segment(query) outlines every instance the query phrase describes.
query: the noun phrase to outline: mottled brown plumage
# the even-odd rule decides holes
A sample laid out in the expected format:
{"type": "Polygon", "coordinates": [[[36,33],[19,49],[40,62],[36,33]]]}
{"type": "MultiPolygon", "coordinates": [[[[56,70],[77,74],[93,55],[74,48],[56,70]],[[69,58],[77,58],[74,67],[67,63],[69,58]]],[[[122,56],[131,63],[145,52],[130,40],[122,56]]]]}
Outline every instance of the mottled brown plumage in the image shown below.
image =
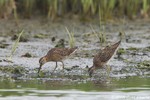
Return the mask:
{"type": "Polygon", "coordinates": [[[72,48],[53,48],[50,50],[48,52],[44,57],[40,58],[39,62],[40,64],[40,68],[39,66],[38,73],[39,73],[42,66],[43,65],[48,62],[52,61],[56,62],[56,68],[55,66],[54,71],[57,67],[57,62],[61,62],[63,64],[63,68],[64,70],[64,66],[63,59],[64,59],[71,54],[78,48],[76,47],[72,48]]]}
{"type": "Polygon", "coordinates": [[[94,57],[93,61],[93,65],[91,68],[90,67],[88,71],[90,76],[92,76],[93,71],[96,69],[101,68],[108,62],[115,52],[121,41],[118,42],[110,46],[107,46],[103,49],[98,52],[94,57]]]}

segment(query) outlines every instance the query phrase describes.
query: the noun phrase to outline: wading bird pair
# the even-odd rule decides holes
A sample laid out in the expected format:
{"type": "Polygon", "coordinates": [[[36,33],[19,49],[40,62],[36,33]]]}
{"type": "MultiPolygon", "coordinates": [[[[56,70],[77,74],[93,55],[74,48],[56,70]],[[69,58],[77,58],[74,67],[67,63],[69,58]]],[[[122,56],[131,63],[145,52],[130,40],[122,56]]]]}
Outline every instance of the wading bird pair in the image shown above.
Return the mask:
{"type": "MultiPolygon", "coordinates": [[[[50,50],[48,52],[44,57],[40,58],[39,62],[40,64],[40,66],[38,70],[38,75],[42,66],[43,65],[47,62],[53,61],[56,62],[56,65],[53,71],[54,72],[57,67],[57,62],[61,62],[63,64],[63,68],[64,70],[64,66],[63,59],[64,59],[68,56],[70,55],[77,50],[77,47],[73,47],[75,48],[53,48],[50,50]]],[[[118,41],[118,42],[110,46],[107,46],[103,49],[98,52],[94,57],[93,62],[93,66],[89,68],[88,72],[91,77],[94,71],[95,70],[99,68],[101,68],[108,62],[115,52],[119,45],[121,41],[118,41]]]]}

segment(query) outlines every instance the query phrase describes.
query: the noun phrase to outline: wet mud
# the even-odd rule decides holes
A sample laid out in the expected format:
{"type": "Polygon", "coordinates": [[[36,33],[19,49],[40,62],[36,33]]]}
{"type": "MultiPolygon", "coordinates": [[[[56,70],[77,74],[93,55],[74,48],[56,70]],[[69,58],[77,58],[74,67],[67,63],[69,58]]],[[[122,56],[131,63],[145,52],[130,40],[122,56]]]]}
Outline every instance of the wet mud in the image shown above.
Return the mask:
{"type": "Polygon", "coordinates": [[[2,20],[0,24],[0,77],[7,77],[17,79],[45,79],[54,80],[58,79],[62,80],[63,79],[73,81],[85,81],[101,79],[108,78],[126,78],[132,76],[146,76],[150,75],[150,28],[149,24],[150,20],[145,20],[129,21],[127,20],[124,25],[120,22],[114,23],[115,22],[107,23],[105,25],[106,42],[102,44],[97,37],[93,33],[91,27],[97,32],[102,32],[99,28],[99,24],[95,21],[91,22],[84,22],[68,20],[63,20],[55,22],[44,22],[43,20],[34,19],[30,20],[20,20],[20,25],[15,27],[15,23],[11,19],[10,21],[2,20]],[[63,41],[63,47],[69,47],[69,40],[65,27],[67,27],[70,31],[74,32],[75,44],[80,48],[76,52],[66,59],[64,60],[65,68],[66,69],[62,70],[62,64],[58,62],[58,67],[54,73],[52,73],[55,66],[55,62],[49,62],[45,64],[42,68],[40,74],[40,78],[37,73],[39,65],[39,59],[46,54],[48,50],[58,45],[59,41],[63,41]],[[121,45],[119,47],[117,52],[107,64],[112,68],[109,74],[106,68],[100,69],[95,71],[93,77],[90,78],[88,74],[88,68],[92,66],[93,62],[93,58],[96,53],[101,49],[108,45],[110,45],[120,40],[120,36],[118,32],[123,31],[125,34],[122,39],[121,45]],[[12,56],[12,62],[8,62],[7,60],[11,54],[13,46],[18,36],[18,33],[24,28],[24,32],[17,47],[15,52],[12,56]]]}

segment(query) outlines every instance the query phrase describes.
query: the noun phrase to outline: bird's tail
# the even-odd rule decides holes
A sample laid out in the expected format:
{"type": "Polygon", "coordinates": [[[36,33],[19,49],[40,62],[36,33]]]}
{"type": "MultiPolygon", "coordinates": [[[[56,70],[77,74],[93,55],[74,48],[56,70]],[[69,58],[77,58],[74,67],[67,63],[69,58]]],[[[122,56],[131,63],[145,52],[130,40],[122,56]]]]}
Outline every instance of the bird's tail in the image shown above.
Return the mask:
{"type": "Polygon", "coordinates": [[[111,47],[116,49],[119,45],[121,42],[121,40],[119,41],[111,46],[111,47]]]}

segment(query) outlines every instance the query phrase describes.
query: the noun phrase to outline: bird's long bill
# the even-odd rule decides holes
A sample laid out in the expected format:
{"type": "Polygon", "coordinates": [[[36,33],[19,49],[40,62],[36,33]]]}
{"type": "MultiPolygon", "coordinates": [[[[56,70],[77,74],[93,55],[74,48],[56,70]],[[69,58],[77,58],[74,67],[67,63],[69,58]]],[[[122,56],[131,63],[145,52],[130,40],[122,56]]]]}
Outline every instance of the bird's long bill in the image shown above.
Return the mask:
{"type": "Polygon", "coordinates": [[[93,71],[94,71],[92,67],[90,69],[89,67],[88,73],[89,71],[89,76],[92,77],[93,71]]]}
{"type": "Polygon", "coordinates": [[[92,69],[90,72],[89,70],[89,76],[92,77],[93,71],[92,69]]]}
{"type": "Polygon", "coordinates": [[[38,73],[39,73],[42,66],[42,64],[40,64],[40,67],[38,69],[38,73]]]}

